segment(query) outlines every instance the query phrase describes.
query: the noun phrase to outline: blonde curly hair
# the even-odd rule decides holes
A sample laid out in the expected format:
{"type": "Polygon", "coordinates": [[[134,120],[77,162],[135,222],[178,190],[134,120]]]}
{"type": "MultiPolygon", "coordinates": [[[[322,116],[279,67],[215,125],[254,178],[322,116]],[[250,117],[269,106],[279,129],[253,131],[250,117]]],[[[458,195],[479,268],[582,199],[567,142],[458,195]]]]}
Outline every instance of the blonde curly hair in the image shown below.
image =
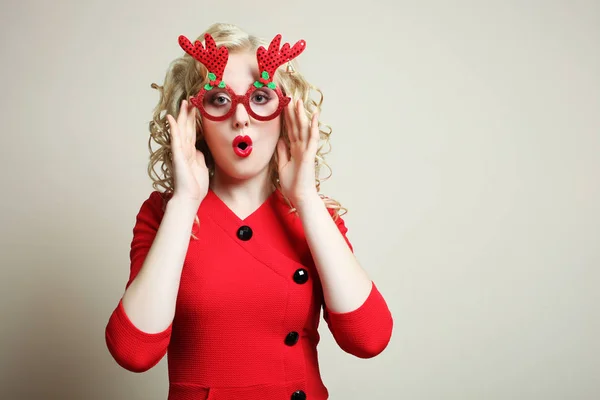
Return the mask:
{"type": "MultiPolygon", "coordinates": [[[[152,82],[151,87],[159,91],[160,99],[153,112],[153,117],[149,124],[150,136],[148,142],[150,157],[148,171],[154,189],[162,193],[163,201],[163,209],[174,190],[174,182],[172,162],[171,141],[166,115],[170,114],[176,118],[182,102],[197,94],[208,81],[208,72],[205,66],[185,52],[182,56],[172,61],[168,69],[162,86],[152,82]],[[160,164],[160,175],[154,168],[160,164]],[[152,142],[157,144],[159,148],[153,149],[152,142]]],[[[310,120],[315,112],[321,109],[323,94],[318,88],[312,85],[298,72],[285,73],[286,66],[281,66],[275,75],[274,80],[284,93],[295,101],[299,98],[303,100],[305,110],[310,120]],[[311,98],[313,91],[319,94],[318,102],[311,98]]],[[[234,24],[217,23],[212,25],[196,39],[204,43],[204,34],[209,33],[213,38],[217,46],[225,46],[230,53],[248,51],[255,52],[259,46],[268,47],[269,43],[263,39],[249,34],[234,24]]],[[[315,159],[315,183],[317,191],[327,207],[332,213],[334,220],[348,211],[337,201],[320,194],[320,184],[331,176],[331,169],[323,157],[331,151],[330,140],[332,128],[319,122],[320,141],[315,159]],[[323,167],[330,172],[321,178],[323,167]]],[[[214,173],[214,160],[204,138],[200,113],[197,114],[196,148],[203,152],[211,179],[214,173]]],[[[271,182],[275,188],[280,189],[277,164],[277,152],[275,151],[269,165],[271,182]]],[[[282,117],[281,134],[289,150],[289,140],[285,123],[282,117]]],[[[290,212],[296,212],[289,200],[283,196],[290,207],[290,212]]],[[[297,71],[297,61],[291,60],[292,67],[297,71]]],[[[199,223],[197,215],[195,224],[199,223]]]]}

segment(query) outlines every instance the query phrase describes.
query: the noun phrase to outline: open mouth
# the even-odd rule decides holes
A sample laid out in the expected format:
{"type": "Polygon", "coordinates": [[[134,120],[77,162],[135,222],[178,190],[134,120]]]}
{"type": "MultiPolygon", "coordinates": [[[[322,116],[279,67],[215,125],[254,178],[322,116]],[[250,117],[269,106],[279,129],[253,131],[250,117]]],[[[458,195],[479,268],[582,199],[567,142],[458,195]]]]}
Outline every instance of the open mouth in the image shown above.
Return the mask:
{"type": "Polygon", "coordinates": [[[252,141],[250,137],[246,136],[239,135],[233,140],[232,145],[233,149],[236,154],[241,157],[247,157],[252,151],[252,141]]]}

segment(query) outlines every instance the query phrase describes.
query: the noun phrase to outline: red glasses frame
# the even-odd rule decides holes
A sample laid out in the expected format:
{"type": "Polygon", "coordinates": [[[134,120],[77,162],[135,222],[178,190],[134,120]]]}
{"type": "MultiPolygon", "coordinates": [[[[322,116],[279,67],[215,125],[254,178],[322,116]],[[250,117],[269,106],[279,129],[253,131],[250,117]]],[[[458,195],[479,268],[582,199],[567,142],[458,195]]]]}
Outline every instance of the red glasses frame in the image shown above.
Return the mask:
{"type": "Polygon", "coordinates": [[[214,90],[218,88],[214,88],[207,90],[203,87],[199,93],[195,96],[190,98],[190,102],[197,108],[204,117],[213,121],[224,121],[233,115],[239,104],[243,104],[248,114],[258,121],[267,121],[276,118],[292,99],[290,97],[284,96],[279,87],[272,89],[277,95],[279,100],[278,108],[269,116],[261,116],[255,113],[252,109],[249,102],[250,97],[253,92],[262,89],[251,85],[244,95],[237,95],[227,84],[225,88],[231,99],[231,106],[228,112],[222,116],[215,116],[211,115],[204,109],[203,102],[205,96],[210,90],[214,90]]]}

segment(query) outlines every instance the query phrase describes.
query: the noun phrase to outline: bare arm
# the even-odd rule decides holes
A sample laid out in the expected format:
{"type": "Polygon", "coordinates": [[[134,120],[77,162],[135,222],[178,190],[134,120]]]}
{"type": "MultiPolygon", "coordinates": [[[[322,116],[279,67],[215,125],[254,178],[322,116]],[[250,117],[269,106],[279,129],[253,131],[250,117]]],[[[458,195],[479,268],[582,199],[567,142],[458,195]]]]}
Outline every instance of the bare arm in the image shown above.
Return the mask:
{"type": "Polygon", "coordinates": [[[174,197],[167,203],[166,210],[155,238],[140,271],[124,293],[123,300],[124,310],[131,321],[139,330],[149,333],[156,333],[164,331],[173,321],[175,308],[183,265],[189,244],[191,229],[199,206],[194,202],[174,197]]]}
{"type": "Polygon", "coordinates": [[[189,245],[191,230],[199,206],[206,195],[209,183],[209,176],[203,154],[195,148],[196,134],[196,111],[192,105],[183,99],[177,121],[171,115],[167,115],[172,147],[175,190],[173,196],[169,201],[153,242],[138,274],[127,288],[123,298],[123,307],[130,320],[139,330],[149,333],[157,333],[166,330],[173,320],[183,264],[189,245]]]}
{"type": "Polygon", "coordinates": [[[338,345],[347,352],[361,358],[368,358],[376,356],[386,348],[391,338],[393,327],[393,318],[385,300],[365,270],[361,268],[343,234],[346,229],[342,220],[340,227],[333,221],[324,203],[317,195],[298,205],[299,213],[305,228],[306,237],[322,283],[324,299],[324,318],[338,345]]]}
{"type": "Polygon", "coordinates": [[[195,216],[208,190],[209,174],[202,152],[195,148],[197,134],[196,125],[196,110],[184,99],[180,106],[177,121],[171,115],[167,115],[174,184],[174,191],[163,211],[161,193],[153,192],[141,207],[136,220],[130,255],[131,260],[130,275],[125,292],[111,316],[105,330],[106,344],[113,358],[126,369],[142,373],[157,364],[167,351],[170,340],[183,267],[190,242],[195,216]]]}
{"type": "Polygon", "coordinates": [[[365,270],[360,265],[341,234],[322,200],[315,194],[297,206],[305,231],[307,241],[309,246],[323,286],[324,298],[330,310],[341,313],[353,311],[363,304],[371,290],[372,282],[365,270]]]}

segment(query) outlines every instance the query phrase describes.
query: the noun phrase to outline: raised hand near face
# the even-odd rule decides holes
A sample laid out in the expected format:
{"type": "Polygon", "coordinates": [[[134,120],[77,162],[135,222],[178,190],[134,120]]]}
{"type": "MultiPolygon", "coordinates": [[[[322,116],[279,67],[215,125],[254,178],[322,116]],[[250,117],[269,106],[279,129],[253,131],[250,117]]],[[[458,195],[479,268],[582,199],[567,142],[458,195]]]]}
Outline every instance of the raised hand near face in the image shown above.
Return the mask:
{"type": "Polygon", "coordinates": [[[318,119],[319,113],[315,112],[310,121],[301,99],[296,102],[291,101],[284,110],[285,123],[290,143],[289,152],[283,139],[279,139],[277,146],[279,179],[282,193],[296,205],[316,195],[315,158],[318,150],[319,134],[318,119]]]}
{"type": "Polygon", "coordinates": [[[209,184],[209,173],[205,161],[203,153],[195,148],[196,136],[196,110],[193,105],[183,99],[177,121],[171,115],[167,115],[167,119],[170,127],[171,141],[171,147],[173,160],[174,190],[173,197],[181,198],[186,201],[191,201],[200,204],[208,192],[209,184]]]}

